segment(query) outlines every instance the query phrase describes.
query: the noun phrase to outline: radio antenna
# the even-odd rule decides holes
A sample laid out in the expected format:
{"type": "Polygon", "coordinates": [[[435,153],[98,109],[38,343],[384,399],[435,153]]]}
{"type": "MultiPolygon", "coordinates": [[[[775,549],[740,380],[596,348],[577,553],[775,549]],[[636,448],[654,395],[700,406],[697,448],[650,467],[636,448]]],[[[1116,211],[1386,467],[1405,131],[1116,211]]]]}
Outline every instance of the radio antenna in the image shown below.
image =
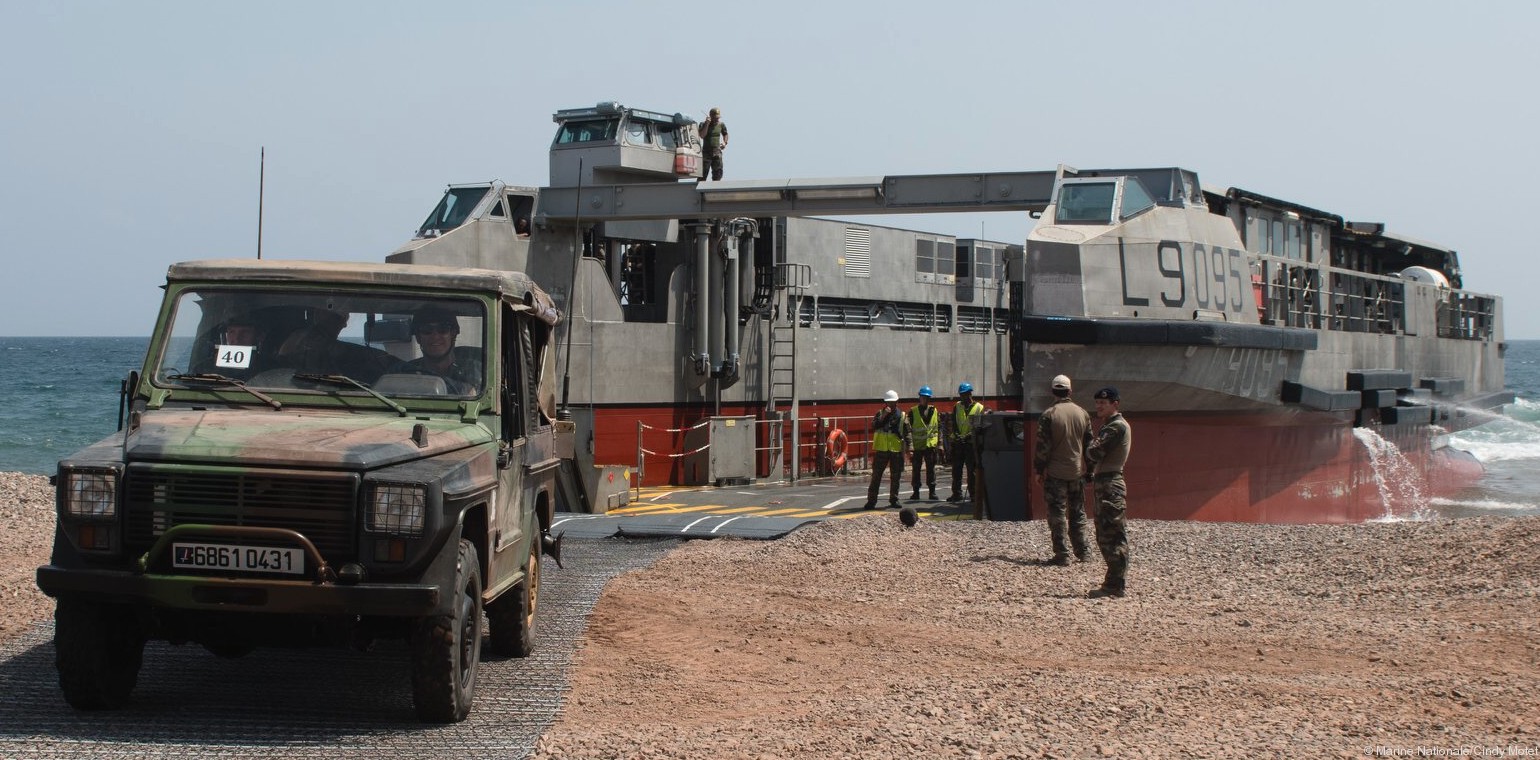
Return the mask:
{"type": "Polygon", "coordinates": [[[265,192],[265,146],[262,145],[259,162],[259,207],[257,237],[256,258],[262,259],[263,204],[265,192]]]}
{"type": "Polygon", "coordinates": [[[576,324],[572,317],[576,303],[576,289],[579,264],[583,254],[582,245],[581,194],[583,183],[583,159],[579,157],[574,208],[574,255],[567,301],[567,321],[566,342],[562,386],[562,399],[558,414],[558,419],[571,419],[571,414],[568,407],[570,396],[570,369],[573,333],[576,324]]]}

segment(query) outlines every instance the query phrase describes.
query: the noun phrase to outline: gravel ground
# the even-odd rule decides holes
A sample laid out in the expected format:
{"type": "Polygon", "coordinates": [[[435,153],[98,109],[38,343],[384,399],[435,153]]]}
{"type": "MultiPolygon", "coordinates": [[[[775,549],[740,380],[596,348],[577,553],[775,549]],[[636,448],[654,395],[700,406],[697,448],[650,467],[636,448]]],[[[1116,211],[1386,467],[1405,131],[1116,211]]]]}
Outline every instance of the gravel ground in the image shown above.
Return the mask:
{"type": "Polygon", "coordinates": [[[1066,568],[1044,565],[1050,545],[1045,523],[926,522],[907,530],[889,513],[813,525],[775,542],[716,541],[687,544],[650,567],[612,580],[594,610],[563,715],[537,746],[540,758],[1229,757],[1254,753],[1357,757],[1453,753],[1504,756],[1540,754],[1540,607],[1537,603],[1540,517],[1342,526],[1286,526],[1134,521],[1128,598],[1087,599],[1104,571],[1099,560],[1066,568]]]}
{"type": "MultiPolygon", "coordinates": [[[[1228,757],[1255,753],[1330,756],[1540,755],[1540,571],[1540,518],[1499,518],[1344,526],[1282,526],[1132,521],[1133,562],[1125,599],[1086,599],[1104,570],[1099,561],[1063,567],[1044,565],[1049,543],[1044,523],[933,522],[904,530],[890,511],[807,527],[775,542],[720,540],[685,544],[654,565],[611,581],[589,623],[563,712],[535,749],[538,758],[1228,757]]],[[[0,473],[0,514],[12,527],[0,535],[0,641],[50,616],[53,605],[32,584],[36,566],[46,561],[53,524],[52,491],[43,477],[0,473]]]]}
{"type": "Polygon", "coordinates": [[[46,477],[0,472],[0,523],[7,527],[0,531],[0,602],[4,608],[0,613],[0,643],[22,634],[39,621],[52,618],[53,602],[38,590],[35,581],[36,568],[48,561],[55,524],[54,491],[46,477]]]}

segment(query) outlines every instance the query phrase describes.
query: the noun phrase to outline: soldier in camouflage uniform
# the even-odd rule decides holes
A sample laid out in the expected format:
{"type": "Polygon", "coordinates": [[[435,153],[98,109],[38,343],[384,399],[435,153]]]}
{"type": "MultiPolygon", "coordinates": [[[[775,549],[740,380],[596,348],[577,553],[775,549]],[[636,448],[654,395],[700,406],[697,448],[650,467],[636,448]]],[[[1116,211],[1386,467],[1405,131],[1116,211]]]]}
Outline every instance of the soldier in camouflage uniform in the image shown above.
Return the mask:
{"type": "Polygon", "coordinates": [[[712,180],[721,180],[723,175],[723,154],[729,142],[728,130],[721,118],[720,109],[712,107],[707,120],[698,126],[698,133],[704,142],[703,153],[706,164],[706,172],[712,180]]]}
{"type": "Polygon", "coordinates": [[[1094,395],[1096,415],[1103,423],[1085,453],[1097,501],[1095,528],[1097,543],[1107,566],[1103,586],[1089,593],[1090,597],[1124,597],[1125,581],[1129,557],[1129,546],[1125,527],[1126,489],[1123,472],[1131,447],[1131,428],[1119,411],[1120,397],[1116,387],[1104,387],[1094,395]]]}
{"type": "Polygon", "coordinates": [[[1090,440],[1090,414],[1070,399],[1072,384],[1068,376],[1060,375],[1053,378],[1050,388],[1057,401],[1039,416],[1033,462],[1036,481],[1043,490],[1052,541],[1053,556],[1049,563],[1060,566],[1069,565],[1069,551],[1072,546],[1077,561],[1086,561],[1088,552],[1085,530],[1084,497],[1084,451],[1090,440]]]}

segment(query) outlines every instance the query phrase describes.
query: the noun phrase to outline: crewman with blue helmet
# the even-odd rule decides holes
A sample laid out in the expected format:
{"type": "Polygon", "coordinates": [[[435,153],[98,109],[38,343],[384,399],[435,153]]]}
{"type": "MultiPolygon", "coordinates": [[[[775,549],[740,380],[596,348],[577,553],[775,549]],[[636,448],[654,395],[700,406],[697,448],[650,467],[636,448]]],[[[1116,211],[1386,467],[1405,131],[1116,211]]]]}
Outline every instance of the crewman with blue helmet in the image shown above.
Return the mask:
{"type": "Polygon", "coordinates": [[[973,399],[973,385],[965,380],[958,386],[958,400],[953,409],[951,442],[952,460],[952,492],[948,502],[959,502],[976,493],[977,478],[976,467],[977,458],[974,446],[975,418],[986,411],[985,407],[973,399]]]}
{"type": "Polygon", "coordinates": [[[933,391],[929,385],[923,385],[918,392],[918,404],[910,409],[908,419],[911,447],[911,463],[913,467],[911,500],[918,500],[921,480],[921,464],[925,466],[930,500],[936,500],[936,463],[940,442],[941,417],[939,411],[932,403],[933,391]]]}

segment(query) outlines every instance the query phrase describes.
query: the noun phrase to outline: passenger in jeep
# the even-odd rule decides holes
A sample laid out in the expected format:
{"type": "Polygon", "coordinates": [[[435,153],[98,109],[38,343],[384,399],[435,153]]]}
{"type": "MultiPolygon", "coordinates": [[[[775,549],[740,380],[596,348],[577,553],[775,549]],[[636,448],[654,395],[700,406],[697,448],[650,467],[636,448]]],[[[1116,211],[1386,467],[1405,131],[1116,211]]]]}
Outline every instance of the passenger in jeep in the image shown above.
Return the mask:
{"type": "Polygon", "coordinates": [[[294,331],[283,343],[277,353],[277,366],[295,367],[298,371],[325,374],[342,374],[365,383],[372,383],[394,363],[395,359],[384,351],[339,339],[339,335],[348,322],[348,313],[313,307],[310,311],[309,324],[294,331]]]}
{"type": "Polygon", "coordinates": [[[426,306],[415,312],[412,321],[412,333],[422,353],[422,357],[406,362],[393,371],[401,373],[431,374],[444,378],[450,395],[468,395],[477,392],[482,381],[483,368],[479,348],[455,346],[460,330],[459,323],[454,314],[439,306],[426,306]]]}

